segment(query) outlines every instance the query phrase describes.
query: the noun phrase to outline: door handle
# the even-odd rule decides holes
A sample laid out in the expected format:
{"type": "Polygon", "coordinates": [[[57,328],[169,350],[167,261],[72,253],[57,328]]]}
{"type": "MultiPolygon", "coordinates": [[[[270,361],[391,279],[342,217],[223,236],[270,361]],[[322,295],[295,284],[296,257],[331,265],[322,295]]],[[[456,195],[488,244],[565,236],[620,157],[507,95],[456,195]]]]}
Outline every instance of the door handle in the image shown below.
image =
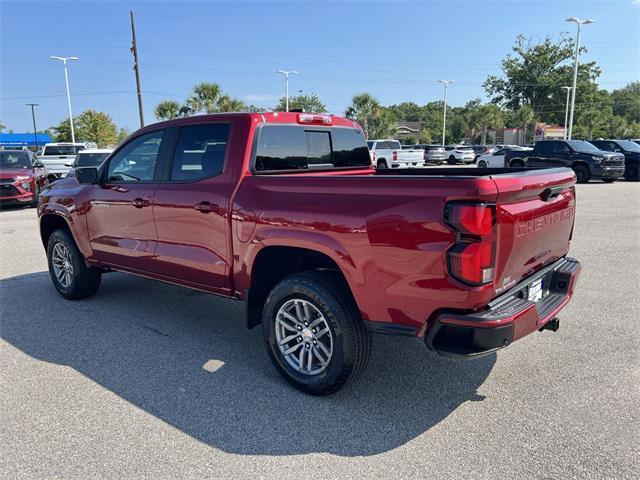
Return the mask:
{"type": "Polygon", "coordinates": [[[132,199],[131,203],[134,207],[139,208],[141,208],[149,206],[149,201],[145,199],[139,198],[137,198],[133,200],[132,199]]]}
{"type": "Polygon", "coordinates": [[[218,212],[219,210],[219,206],[214,204],[212,204],[209,202],[204,201],[194,205],[194,208],[202,213],[218,212]]]}

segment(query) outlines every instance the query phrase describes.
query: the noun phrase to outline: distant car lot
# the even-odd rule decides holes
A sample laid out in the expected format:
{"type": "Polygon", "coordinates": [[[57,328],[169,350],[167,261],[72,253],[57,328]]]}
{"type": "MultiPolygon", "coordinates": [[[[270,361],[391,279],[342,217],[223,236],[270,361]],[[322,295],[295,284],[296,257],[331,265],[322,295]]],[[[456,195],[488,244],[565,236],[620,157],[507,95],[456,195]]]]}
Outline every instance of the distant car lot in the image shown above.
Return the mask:
{"type": "Polygon", "coordinates": [[[115,273],[106,275],[100,293],[86,302],[64,302],[51,286],[33,209],[3,208],[0,212],[0,365],[0,442],[0,474],[5,478],[36,477],[86,478],[99,476],[142,477],[298,478],[306,473],[328,477],[424,477],[426,471],[434,478],[637,478],[639,375],[640,298],[634,293],[640,274],[637,249],[640,220],[640,195],[637,184],[623,181],[610,185],[595,182],[578,186],[577,220],[570,254],[581,259],[584,269],[576,295],[562,315],[560,332],[536,334],[503,351],[470,363],[437,358],[416,340],[378,337],[370,368],[358,382],[329,398],[308,397],[287,386],[275,376],[257,330],[246,332],[239,303],[115,273]]]}

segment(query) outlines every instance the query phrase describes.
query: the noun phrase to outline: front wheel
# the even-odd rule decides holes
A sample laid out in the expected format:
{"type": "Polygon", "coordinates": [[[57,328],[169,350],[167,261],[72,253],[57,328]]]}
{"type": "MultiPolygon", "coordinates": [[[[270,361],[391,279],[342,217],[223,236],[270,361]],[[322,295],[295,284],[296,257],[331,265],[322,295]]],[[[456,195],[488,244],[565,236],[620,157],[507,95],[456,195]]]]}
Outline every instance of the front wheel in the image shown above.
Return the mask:
{"type": "Polygon", "coordinates": [[[486,162],[481,160],[481,161],[478,162],[478,168],[487,168],[487,164],[486,162]]]}
{"type": "Polygon", "coordinates": [[[40,190],[40,186],[37,182],[36,184],[34,198],[30,205],[33,208],[37,207],[38,205],[41,189],[40,190]]]}
{"type": "Polygon", "coordinates": [[[98,290],[101,280],[101,271],[93,267],[87,267],[83,257],[69,231],[65,229],[59,229],[51,234],[47,247],[47,255],[50,277],[55,287],[64,298],[72,300],[85,298],[91,296],[98,290]]]}
{"type": "Polygon", "coordinates": [[[589,171],[587,167],[583,165],[577,165],[573,167],[573,169],[576,175],[577,183],[587,183],[589,180],[590,176],[589,171]]]}
{"type": "Polygon", "coordinates": [[[449,155],[448,162],[450,164],[456,164],[457,161],[456,160],[455,156],[451,155],[450,157],[449,155]]]}
{"type": "Polygon", "coordinates": [[[383,170],[388,168],[388,166],[385,160],[379,160],[377,164],[377,169],[379,169],[383,170]]]}
{"type": "Polygon", "coordinates": [[[371,336],[362,323],[358,310],[345,282],[337,273],[328,271],[309,271],[287,277],[274,287],[267,299],[263,312],[263,334],[266,347],[273,364],[286,381],[303,392],[315,395],[326,395],[334,393],[359,375],[367,365],[371,348],[371,336]]]}

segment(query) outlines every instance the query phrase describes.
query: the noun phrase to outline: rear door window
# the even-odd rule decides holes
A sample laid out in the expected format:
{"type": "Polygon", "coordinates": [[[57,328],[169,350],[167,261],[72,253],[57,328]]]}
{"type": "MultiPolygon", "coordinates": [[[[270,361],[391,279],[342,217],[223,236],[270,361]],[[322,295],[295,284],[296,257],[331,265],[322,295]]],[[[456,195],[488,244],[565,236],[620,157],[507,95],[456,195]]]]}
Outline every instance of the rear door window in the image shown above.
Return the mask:
{"type": "Polygon", "coordinates": [[[182,181],[192,181],[219,175],[223,169],[228,137],[230,128],[230,124],[207,124],[205,125],[195,125],[182,127],[179,133],[171,169],[171,180],[182,181]]]}
{"type": "Polygon", "coordinates": [[[345,128],[335,128],[331,131],[333,151],[333,163],[336,168],[369,166],[372,162],[362,133],[359,129],[345,128]]]}

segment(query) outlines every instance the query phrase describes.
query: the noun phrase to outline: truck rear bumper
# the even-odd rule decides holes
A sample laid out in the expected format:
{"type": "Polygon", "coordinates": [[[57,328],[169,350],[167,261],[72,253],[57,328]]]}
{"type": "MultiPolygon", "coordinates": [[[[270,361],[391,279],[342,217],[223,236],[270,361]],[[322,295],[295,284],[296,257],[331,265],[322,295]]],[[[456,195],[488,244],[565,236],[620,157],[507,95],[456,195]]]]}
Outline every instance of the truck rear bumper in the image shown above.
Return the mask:
{"type": "Polygon", "coordinates": [[[553,320],[552,329],[557,329],[556,315],[569,301],[573,293],[574,286],[581,269],[579,262],[571,258],[562,258],[526,279],[504,294],[492,301],[485,310],[467,314],[455,313],[441,313],[429,327],[425,336],[425,342],[428,348],[444,356],[459,358],[473,358],[487,354],[504,347],[534,331],[543,329],[545,325],[553,320]],[[529,300],[530,285],[540,282],[544,296],[537,301],[529,300]]]}

